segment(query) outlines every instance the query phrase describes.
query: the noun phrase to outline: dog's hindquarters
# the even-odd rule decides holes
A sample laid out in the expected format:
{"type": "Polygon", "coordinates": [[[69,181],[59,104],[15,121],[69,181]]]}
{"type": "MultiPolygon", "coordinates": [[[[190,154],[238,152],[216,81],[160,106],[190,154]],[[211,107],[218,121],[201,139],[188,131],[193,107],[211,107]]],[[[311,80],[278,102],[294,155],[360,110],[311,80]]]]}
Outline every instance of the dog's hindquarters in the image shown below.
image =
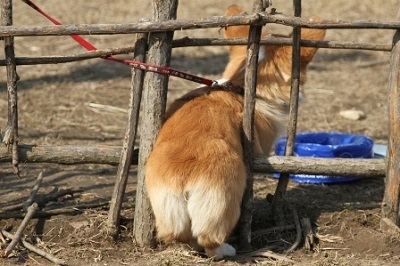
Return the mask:
{"type": "Polygon", "coordinates": [[[161,130],[155,146],[146,164],[146,186],[150,201],[155,215],[159,238],[167,242],[174,241],[189,243],[194,239],[206,250],[207,255],[214,256],[218,259],[235,254],[235,249],[224,243],[234,228],[240,215],[240,207],[246,181],[246,173],[243,158],[243,152],[241,142],[241,114],[242,102],[238,100],[239,96],[221,91],[215,91],[207,95],[190,100],[190,104],[184,104],[168,119],[161,130]]]}
{"type": "Polygon", "coordinates": [[[148,193],[156,219],[158,233],[158,237],[166,242],[178,241],[184,243],[191,244],[193,239],[197,240],[198,244],[204,248],[208,256],[220,259],[226,256],[235,256],[235,249],[224,243],[234,228],[240,215],[240,207],[245,185],[246,175],[245,168],[242,159],[238,157],[238,160],[232,161],[221,168],[217,165],[213,169],[214,173],[205,173],[194,182],[187,184],[183,190],[178,192],[173,190],[170,186],[173,182],[166,186],[160,179],[165,179],[165,176],[161,178],[157,176],[153,176],[150,167],[146,177],[148,182],[147,187],[148,193]]]}

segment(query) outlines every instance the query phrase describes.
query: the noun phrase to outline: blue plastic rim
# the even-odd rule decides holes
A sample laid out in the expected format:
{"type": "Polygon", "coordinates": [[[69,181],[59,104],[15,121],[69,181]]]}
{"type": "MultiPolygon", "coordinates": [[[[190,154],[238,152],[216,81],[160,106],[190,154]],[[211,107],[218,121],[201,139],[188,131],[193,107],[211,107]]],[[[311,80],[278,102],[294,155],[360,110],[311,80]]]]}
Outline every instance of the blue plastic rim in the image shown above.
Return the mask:
{"type": "MultiPolygon", "coordinates": [[[[373,158],[374,154],[373,149],[374,143],[372,139],[366,136],[362,135],[349,134],[336,132],[306,132],[297,134],[295,138],[294,155],[296,156],[328,158],[373,158]]],[[[296,182],[303,183],[326,184],[330,184],[348,182],[359,180],[361,178],[355,177],[325,176],[321,175],[310,175],[299,174],[295,175],[289,175],[290,179],[296,182]]],[[[275,144],[275,154],[279,156],[285,155],[284,154],[287,138],[282,136],[275,144]]],[[[275,177],[279,177],[279,174],[274,174],[275,177]]]]}

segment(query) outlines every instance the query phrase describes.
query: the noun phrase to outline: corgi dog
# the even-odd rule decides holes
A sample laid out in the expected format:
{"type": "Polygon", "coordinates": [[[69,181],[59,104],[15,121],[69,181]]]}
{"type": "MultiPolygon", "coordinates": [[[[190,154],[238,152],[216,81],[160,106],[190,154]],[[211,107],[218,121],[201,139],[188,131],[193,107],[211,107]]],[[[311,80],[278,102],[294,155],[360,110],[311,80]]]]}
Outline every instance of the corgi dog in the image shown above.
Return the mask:
{"type": "MultiPolygon", "coordinates": [[[[239,218],[241,204],[246,182],[246,170],[244,162],[242,140],[243,96],[233,91],[203,87],[190,92],[174,102],[167,111],[166,118],[146,164],[145,184],[155,217],[158,238],[166,243],[175,241],[204,248],[205,254],[218,260],[228,256],[236,256],[235,248],[226,243],[239,218]]],[[[258,81],[256,97],[254,153],[268,155],[279,131],[289,103],[291,82],[291,70],[292,46],[269,45],[260,47],[258,71],[258,81]]],[[[228,80],[236,86],[244,86],[244,77],[246,57],[246,46],[230,46],[230,59],[223,74],[223,79],[228,80]]],[[[301,85],[305,80],[306,68],[316,53],[317,48],[301,48],[301,85]]],[[[249,26],[233,26],[225,28],[225,37],[248,37],[249,26]]],[[[302,29],[302,39],[321,40],[325,37],[325,30],[315,29],[302,29]]],[[[235,5],[228,8],[225,15],[230,16],[241,14],[243,10],[235,5]]]]}

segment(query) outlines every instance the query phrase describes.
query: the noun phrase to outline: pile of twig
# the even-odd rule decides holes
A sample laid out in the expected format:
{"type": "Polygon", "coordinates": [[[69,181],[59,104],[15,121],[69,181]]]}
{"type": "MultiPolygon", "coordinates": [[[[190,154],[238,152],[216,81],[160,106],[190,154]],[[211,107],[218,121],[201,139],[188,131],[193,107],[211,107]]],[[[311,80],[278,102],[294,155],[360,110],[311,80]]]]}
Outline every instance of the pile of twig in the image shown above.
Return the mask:
{"type": "Polygon", "coordinates": [[[33,245],[26,241],[22,240],[22,236],[25,229],[32,218],[43,218],[55,215],[66,214],[72,215],[82,213],[83,209],[98,207],[109,205],[109,202],[104,202],[89,204],[84,204],[70,208],[62,208],[50,210],[42,210],[46,204],[52,201],[56,201],[61,197],[68,195],[72,195],[75,193],[82,192],[82,189],[55,189],[47,195],[39,197],[37,195],[43,179],[42,171],[37,178],[34,186],[27,200],[23,203],[16,204],[0,209],[0,219],[19,218],[23,219],[19,227],[14,234],[9,232],[4,229],[1,230],[0,238],[1,246],[8,246],[0,252],[0,256],[4,258],[9,257],[9,256],[16,246],[19,243],[27,249],[59,265],[67,265],[66,262],[53,256],[53,255],[33,245]],[[6,239],[10,239],[12,241],[8,244],[6,239]]]}
{"type": "Polygon", "coordinates": [[[19,227],[14,235],[10,233],[5,230],[1,230],[2,236],[1,240],[5,243],[6,242],[5,238],[8,238],[12,240],[8,245],[6,249],[1,252],[1,257],[5,258],[9,256],[18,243],[20,243],[29,250],[34,252],[43,257],[59,265],[67,265],[64,261],[59,259],[55,257],[51,254],[44,251],[25,241],[21,239],[24,231],[30,221],[39,210],[39,204],[35,200],[36,195],[39,189],[43,179],[42,171],[38,176],[34,187],[29,197],[26,202],[22,204],[22,208],[24,209],[25,213],[24,218],[19,227]]]}

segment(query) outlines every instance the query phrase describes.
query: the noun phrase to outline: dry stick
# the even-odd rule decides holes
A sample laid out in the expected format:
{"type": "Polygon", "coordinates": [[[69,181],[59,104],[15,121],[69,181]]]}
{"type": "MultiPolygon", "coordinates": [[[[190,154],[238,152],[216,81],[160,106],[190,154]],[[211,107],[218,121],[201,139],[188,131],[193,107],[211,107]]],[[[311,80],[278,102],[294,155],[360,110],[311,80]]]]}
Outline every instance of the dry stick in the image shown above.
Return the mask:
{"type": "MultiPolygon", "coordinates": [[[[301,28],[297,26],[293,28],[292,64],[292,79],[290,101],[289,117],[287,133],[287,139],[285,152],[285,156],[290,156],[293,154],[296,130],[297,123],[298,101],[299,97],[300,75],[300,50],[301,28]]],[[[289,175],[281,172],[280,177],[274,196],[272,207],[275,223],[279,225],[284,225],[283,202],[289,180],[289,175]]],[[[294,17],[301,17],[301,0],[293,0],[294,12],[294,17]]]]}
{"type": "Polygon", "coordinates": [[[4,251],[3,250],[2,257],[7,257],[11,252],[20,240],[22,236],[23,232],[35,213],[38,209],[38,205],[37,203],[33,203],[28,209],[25,217],[21,223],[15,234],[15,237],[4,251]]]}
{"type": "MultiPolygon", "coordinates": [[[[144,181],[145,177],[145,165],[161,128],[165,113],[168,85],[168,77],[154,73],[146,73],[142,101],[143,99],[143,115],[140,130],[140,146],[137,181],[134,224],[134,236],[136,243],[140,246],[156,246],[155,231],[155,221],[149,200],[146,193],[144,181]]],[[[158,65],[169,65],[171,58],[173,32],[166,32],[162,33],[151,33],[149,39],[149,48],[146,62],[158,65]]],[[[177,10],[178,4],[178,0],[153,0],[153,19],[156,20],[156,24],[161,24],[164,20],[171,19],[176,19],[177,10]]]]}
{"type": "Polygon", "coordinates": [[[94,113],[95,112],[98,112],[97,109],[101,111],[103,111],[113,113],[121,113],[125,114],[128,113],[128,110],[126,109],[113,106],[100,104],[96,103],[88,102],[84,104],[87,105],[89,107],[93,108],[94,113]]]}
{"type": "MultiPolygon", "coordinates": [[[[271,156],[272,157],[260,156],[255,156],[253,166],[254,172],[263,173],[273,173],[278,172],[298,174],[330,175],[343,176],[355,176],[363,178],[381,177],[385,176],[386,170],[386,166],[385,159],[359,159],[337,158],[326,158],[271,156]]],[[[19,145],[19,154],[21,161],[32,163],[53,163],[69,165],[82,164],[103,164],[118,165],[120,158],[121,150],[121,146],[110,146],[104,145],[88,146],[66,145],[55,146],[39,145],[19,145]]],[[[0,145],[0,162],[9,162],[11,157],[6,148],[0,145]]],[[[138,150],[135,148],[132,160],[133,165],[138,163],[138,150]]]]}
{"type": "MultiPolygon", "coordinates": [[[[54,192],[50,194],[37,199],[36,202],[39,205],[43,205],[48,202],[51,201],[57,200],[58,198],[66,195],[70,195],[74,193],[78,193],[84,191],[83,189],[60,189],[62,190],[57,190],[54,192]]],[[[0,210],[1,211],[5,211],[3,212],[10,211],[20,209],[24,207],[24,205],[23,203],[19,203],[14,205],[5,207],[0,210]]]]}
{"type": "Polygon", "coordinates": [[[302,233],[301,226],[297,212],[294,207],[290,206],[289,207],[292,212],[293,217],[296,229],[296,237],[295,241],[292,245],[291,247],[284,251],[284,254],[287,254],[291,252],[296,249],[299,245],[301,241],[302,237],[302,233]]]}
{"type": "Polygon", "coordinates": [[[298,26],[310,28],[333,29],[386,29],[391,30],[396,29],[400,29],[400,23],[397,19],[392,21],[388,20],[329,20],[313,21],[309,19],[304,19],[297,17],[288,17],[278,14],[273,15],[264,12],[246,15],[232,16],[228,17],[222,16],[209,17],[192,20],[173,20],[117,24],[92,24],[35,26],[12,26],[8,27],[0,26],[0,37],[19,36],[42,36],[83,35],[128,34],[148,32],[162,32],[180,30],[215,28],[242,25],[264,25],[268,23],[274,23],[293,27],[298,26]]]}
{"type": "MultiPolygon", "coordinates": [[[[328,48],[335,49],[356,49],[378,51],[391,51],[392,44],[376,44],[364,43],[348,41],[308,40],[301,40],[301,46],[308,47],[328,48]]],[[[249,42],[247,38],[194,38],[185,37],[178,39],[173,40],[173,48],[196,46],[215,46],[238,45],[245,45],[249,42]]],[[[260,39],[260,44],[267,45],[283,45],[292,46],[292,39],[288,38],[271,36],[267,36],[260,39]]],[[[1,66],[1,59],[0,64],[1,66]]]]}
{"type": "MultiPolygon", "coordinates": [[[[11,148],[12,154],[12,163],[15,175],[19,176],[18,155],[18,116],[17,93],[17,87],[16,85],[18,78],[16,71],[16,66],[14,48],[14,37],[4,37],[5,51],[5,62],[7,74],[8,107],[8,119],[7,126],[3,142],[8,146],[12,144],[11,148]]],[[[1,12],[2,24],[7,27],[13,25],[12,18],[12,0],[2,0],[1,12]]]]}
{"type": "MultiPolygon", "coordinates": [[[[56,145],[50,146],[42,145],[20,145],[19,148],[20,161],[34,163],[32,162],[40,163],[44,162],[48,163],[69,164],[86,164],[90,163],[99,164],[105,164],[118,165],[121,152],[121,146],[97,145],[93,146],[71,145],[56,145]]],[[[0,162],[10,162],[11,157],[6,148],[0,145],[0,162]]],[[[137,149],[133,160],[137,163],[137,149]]]]}
{"type": "MultiPolygon", "coordinates": [[[[78,61],[103,57],[111,55],[126,54],[133,52],[135,48],[133,47],[123,47],[119,48],[99,49],[98,50],[63,56],[22,57],[16,57],[16,65],[26,65],[49,64],[73,62],[78,61]]],[[[391,51],[393,45],[389,44],[375,44],[345,41],[329,41],[301,40],[301,46],[308,47],[312,47],[338,49],[356,49],[376,51],[391,51]]],[[[247,45],[248,41],[248,38],[234,38],[230,39],[222,38],[194,38],[184,37],[182,38],[173,40],[173,48],[197,46],[215,46],[238,45],[247,45]]],[[[272,36],[268,36],[261,39],[260,44],[267,45],[292,45],[292,40],[289,38],[276,37],[272,36]]],[[[5,66],[5,60],[0,60],[0,66],[5,66]]]]}
{"type": "MultiPolygon", "coordinates": [[[[89,59],[106,57],[106,56],[122,54],[127,54],[133,52],[135,48],[133,47],[124,47],[120,48],[116,48],[102,49],[80,53],[64,56],[53,56],[31,57],[16,57],[16,65],[29,65],[46,64],[50,64],[65,63],[79,61],[89,59]]],[[[0,60],[0,66],[5,66],[5,60],[0,60]]]]}
{"type": "MultiPolygon", "coordinates": [[[[100,207],[108,206],[110,202],[106,201],[108,202],[91,203],[83,204],[69,207],[65,208],[54,209],[45,211],[37,211],[34,216],[34,218],[41,218],[48,217],[56,215],[73,215],[82,213],[82,210],[100,207]]],[[[20,212],[3,212],[5,213],[0,213],[0,219],[17,218],[24,218],[24,214],[20,212]]]]}
{"type": "MultiPolygon", "coordinates": [[[[144,75],[145,74],[143,70],[136,69],[132,69],[132,82],[131,86],[128,122],[122,150],[120,160],[116,181],[110,204],[110,208],[108,216],[107,224],[110,234],[115,238],[119,231],[119,226],[120,212],[125,191],[130,167],[134,153],[134,144],[135,142],[140,110],[140,103],[142,94],[144,75]]],[[[134,60],[144,62],[146,54],[148,34],[142,33],[144,34],[138,34],[135,46],[134,60]]]]}
{"type": "Polygon", "coordinates": [[[312,229],[311,223],[309,218],[302,218],[300,221],[303,234],[304,242],[304,246],[307,251],[313,250],[314,244],[315,244],[314,237],[314,233],[312,229]]]}
{"type": "MultiPolygon", "coordinates": [[[[120,48],[99,49],[94,51],[85,52],[71,55],[61,56],[24,57],[16,57],[16,65],[27,65],[52,64],[72,62],[103,57],[111,55],[126,54],[134,51],[134,47],[124,47],[120,48]]],[[[301,40],[301,46],[308,47],[312,47],[338,49],[356,49],[376,51],[391,51],[392,45],[390,44],[374,44],[345,41],[325,41],[305,40],[301,40]]],[[[196,46],[215,46],[238,45],[247,45],[249,39],[245,38],[235,38],[231,39],[219,38],[193,38],[186,37],[173,40],[173,48],[196,46]]],[[[289,38],[285,38],[269,36],[261,39],[260,44],[267,45],[292,45],[292,40],[289,38]]],[[[0,60],[0,66],[5,66],[5,60],[0,60]]]]}
{"type": "Polygon", "coordinates": [[[42,182],[43,178],[43,174],[44,173],[40,172],[37,178],[34,188],[33,188],[29,197],[25,203],[24,202],[23,208],[25,212],[29,206],[31,206],[38,191],[42,182]]]}
{"type": "Polygon", "coordinates": [[[238,259],[248,259],[249,257],[253,259],[259,257],[265,257],[275,259],[275,260],[287,262],[294,263],[294,261],[290,259],[283,255],[277,254],[269,250],[268,246],[267,248],[262,248],[258,250],[241,255],[236,257],[238,259]]]}
{"type": "MultiPolygon", "coordinates": [[[[64,260],[59,259],[48,253],[38,248],[26,241],[22,240],[21,241],[22,245],[29,250],[47,259],[56,264],[61,265],[67,265],[64,260]]],[[[13,240],[16,239],[16,236],[8,232],[3,229],[1,232],[4,236],[8,238],[13,240]]]]}
{"type": "MultiPolygon", "coordinates": [[[[251,250],[251,230],[253,206],[253,153],[254,131],[254,119],[255,101],[257,81],[257,70],[258,56],[260,44],[259,44],[262,28],[261,26],[250,26],[247,50],[247,58],[245,74],[244,115],[243,113],[243,145],[245,162],[247,175],[246,184],[246,188],[243,196],[241,208],[241,214],[239,222],[239,228],[240,246],[241,250],[251,250]]],[[[261,11],[265,9],[262,0],[254,0],[254,7],[257,11],[261,11]]]]}

